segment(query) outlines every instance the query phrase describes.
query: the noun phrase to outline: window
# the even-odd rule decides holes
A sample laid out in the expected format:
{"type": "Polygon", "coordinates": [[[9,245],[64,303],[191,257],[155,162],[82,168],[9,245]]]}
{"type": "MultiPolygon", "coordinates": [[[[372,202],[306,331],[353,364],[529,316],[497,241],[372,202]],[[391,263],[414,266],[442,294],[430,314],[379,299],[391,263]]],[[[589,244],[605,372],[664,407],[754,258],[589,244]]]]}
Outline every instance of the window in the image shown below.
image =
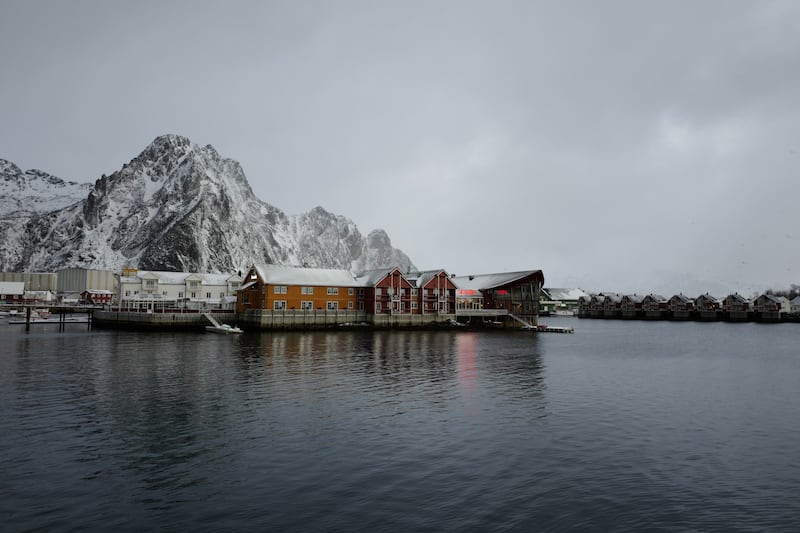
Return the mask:
{"type": "Polygon", "coordinates": [[[381,304],[380,302],[376,302],[375,305],[375,311],[376,313],[381,312],[381,304]]]}
{"type": "Polygon", "coordinates": [[[348,295],[351,296],[354,294],[354,289],[352,288],[348,288],[348,295]]]}
{"type": "Polygon", "coordinates": [[[257,280],[257,275],[254,273],[253,272],[250,276],[250,279],[253,280],[257,280]]]}
{"type": "Polygon", "coordinates": [[[433,289],[433,294],[438,296],[439,292],[439,289],[433,289]]]}
{"type": "Polygon", "coordinates": [[[167,296],[167,291],[162,291],[162,296],[167,296]]]}
{"type": "Polygon", "coordinates": [[[225,295],[225,293],[224,292],[220,292],[219,294],[219,298],[222,299],[225,295]]]}
{"type": "Polygon", "coordinates": [[[273,310],[285,310],[286,308],[286,301],[284,300],[275,300],[273,306],[273,310]]]}
{"type": "Polygon", "coordinates": [[[403,298],[406,294],[406,290],[405,288],[401,288],[400,290],[400,294],[403,298]]]}
{"type": "Polygon", "coordinates": [[[358,295],[359,297],[363,297],[364,295],[364,290],[363,288],[359,288],[358,291],[358,295]]]}
{"type": "Polygon", "coordinates": [[[184,296],[184,294],[182,291],[178,293],[178,297],[181,298],[185,297],[184,296]]]}
{"type": "Polygon", "coordinates": [[[338,310],[338,302],[336,301],[328,301],[327,304],[327,310],[338,310]]]}
{"type": "Polygon", "coordinates": [[[358,304],[358,309],[361,311],[365,310],[364,309],[364,303],[363,301],[359,301],[358,304]]]}
{"type": "Polygon", "coordinates": [[[313,301],[301,301],[301,310],[313,310],[313,301]]]}
{"type": "Polygon", "coordinates": [[[401,311],[405,311],[405,302],[401,301],[400,304],[400,309],[401,311]]]}
{"type": "Polygon", "coordinates": [[[348,303],[348,309],[353,309],[354,307],[353,303],[354,302],[350,301],[348,303]]]}
{"type": "Polygon", "coordinates": [[[249,294],[248,292],[244,292],[243,295],[242,302],[246,304],[250,303],[249,302],[249,294]]]}
{"type": "Polygon", "coordinates": [[[126,290],[125,292],[125,296],[128,297],[130,296],[130,290],[126,290]]]}
{"type": "Polygon", "coordinates": [[[412,288],[411,291],[411,295],[414,296],[418,296],[418,289],[414,288],[412,288]]]}
{"type": "Polygon", "coordinates": [[[274,294],[287,294],[287,286],[280,286],[276,285],[275,287],[274,285],[274,294]]]}
{"type": "Polygon", "coordinates": [[[191,298],[196,298],[196,292],[191,292],[191,298]]]}
{"type": "Polygon", "coordinates": [[[211,293],[209,292],[206,293],[206,298],[209,299],[211,298],[211,293]]]}
{"type": "Polygon", "coordinates": [[[301,287],[301,294],[306,295],[313,295],[313,287],[301,287]]]}
{"type": "Polygon", "coordinates": [[[382,292],[381,293],[381,288],[376,288],[375,291],[375,295],[377,296],[381,296],[382,292]]]}
{"type": "Polygon", "coordinates": [[[134,295],[138,295],[139,293],[138,289],[137,291],[136,289],[134,292],[134,295]]]}
{"type": "Polygon", "coordinates": [[[418,302],[414,301],[412,301],[411,304],[411,309],[418,309],[418,302]]]}
{"type": "Polygon", "coordinates": [[[330,295],[337,295],[339,294],[339,290],[338,287],[328,287],[327,290],[327,294],[330,295]]]}
{"type": "Polygon", "coordinates": [[[145,284],[146,288],[155,288],[156,284],[156,280],[145,280],[145,284]]]}

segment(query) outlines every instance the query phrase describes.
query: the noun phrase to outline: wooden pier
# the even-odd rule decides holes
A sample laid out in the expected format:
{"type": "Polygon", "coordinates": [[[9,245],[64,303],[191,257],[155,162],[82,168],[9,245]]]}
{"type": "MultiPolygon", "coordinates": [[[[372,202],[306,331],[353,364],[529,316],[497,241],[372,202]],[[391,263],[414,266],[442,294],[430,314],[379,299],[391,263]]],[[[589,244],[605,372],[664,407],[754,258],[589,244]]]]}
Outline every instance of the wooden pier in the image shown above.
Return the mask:
{"type": "Polygon", "coordinates": [[[90,329],[91,325],[93,313],[97,306],[69,306],[38,303],[36,304],[30,304],[14,305],[16,309],[22,308],[25,311],[21,317],[20,314],[10,316],[8,324],[12,325],[17,324],[25,324],[25,331],[29,331],[32,324],[43,325],[58,325],[60,331],[65,329],[67,324],[87,324],[90,329]],[[46,310],[47,316],[43,317],[39,315],[39,310],[46,310]],[[81,315],[76,317],[71,315],[81,315]]]}

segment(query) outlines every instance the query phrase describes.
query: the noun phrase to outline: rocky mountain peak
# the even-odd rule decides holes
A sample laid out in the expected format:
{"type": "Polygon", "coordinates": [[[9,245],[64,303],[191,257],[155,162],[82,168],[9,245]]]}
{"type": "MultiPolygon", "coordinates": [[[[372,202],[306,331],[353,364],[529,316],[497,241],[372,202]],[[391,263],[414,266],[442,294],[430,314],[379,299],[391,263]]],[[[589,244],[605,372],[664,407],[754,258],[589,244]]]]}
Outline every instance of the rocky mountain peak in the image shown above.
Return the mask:
{"type": "MultiPolygon", "coordinates": [[[[0,237],[9,240],[9,246],[0,252],[0,270],[54,270],[70,267],[98,268],[116,270],[125,265],[154,270],[226,272],[242,269],[253,263],[297,264],[318,267],[363,269],[397,265],[404,269],[414,267],[406,255],[392,248],[390,239],[381,229],[376,236],[365,239],[351,220],[317,207],[307,213],[291,217],[255,196],[239,162],[222,157],[210,144],[200,148],[183,135],[160,135],[122,168],[108,176],[102,175],[93,186],[84,184],[82,199],[72,201],[47,214],[28,213],[26,220],[6,218],[0,213],[0,237]]],[[[21,173],[13,162],[0,163],[3,175],[17,175],[21,173]]],[[[56,184],[42,173],[33,172],[32,176],[52,189],[56,184]]]]}

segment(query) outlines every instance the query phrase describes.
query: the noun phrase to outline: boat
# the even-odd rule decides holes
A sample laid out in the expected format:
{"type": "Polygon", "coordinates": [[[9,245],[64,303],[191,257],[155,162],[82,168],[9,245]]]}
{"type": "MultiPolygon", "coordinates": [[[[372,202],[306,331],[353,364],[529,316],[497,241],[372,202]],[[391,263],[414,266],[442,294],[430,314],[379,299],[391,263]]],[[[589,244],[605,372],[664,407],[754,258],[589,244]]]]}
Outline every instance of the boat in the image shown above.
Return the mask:
{"type": "Polygon", "coordinates": [[[227,324],[222,324],[215,326],[206,326],[205,328],[207,332],[220,333],[228,334],[229,333],[243,333],[243,330],[237,327],[231,326],[227,324]]]}

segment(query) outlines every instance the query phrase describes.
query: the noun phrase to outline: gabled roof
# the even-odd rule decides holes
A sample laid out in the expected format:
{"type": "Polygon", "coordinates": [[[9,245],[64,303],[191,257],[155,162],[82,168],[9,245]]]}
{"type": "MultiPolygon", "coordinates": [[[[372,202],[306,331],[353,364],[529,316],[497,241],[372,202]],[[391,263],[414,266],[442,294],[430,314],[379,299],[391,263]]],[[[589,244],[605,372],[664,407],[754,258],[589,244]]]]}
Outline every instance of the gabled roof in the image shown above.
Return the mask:
{"type": "Polygon", "coordinates": [[[406,279],[413,285],[418,288],[424,287],[427,283],[443,272],[457,288],[459,287],[447,273],[444,269],[439,269],[437,270],[430,270],[426,271],[410,272],[405,275],[406,279]]]}
{"type": "Polygon", "coordinates": [[[665,302],[668,300],[663,296],[658,294],[652,293],[650,293],[644,297],[644,299],[648,299],[648,298],[658,302],[665,302]]]}
{"type": "Polygon", "coordinates": [[[293,285],[319,286],[356,287],[360,286],[351,272],[345,269],[325,269],[265,264],[253,265],[263,282],[270,284],[293,285]]]}
{"type": "Polygon", "coordinates": [[[718,302],[718,299],[711,295],[706,293],[707,294],[702,294],[697,297],[696,300],[702,299],[707,300],[711,302],[718,302]]]}
{"type": "Polygon", "coordinates": [[[771,301],[775,303],[783,303],[788,301],[788,299],[784,297],[771,294],[767,294],[765,293],[758,297],[757,299],[765,299],[771,301]]]}
{"type": "Polygon", "coordinates": [[[725,299],[725,300],[732,299],[742,302],[749,302],[750,300],[741,295],[737,293],[736,293],[728,295],[725,299]]]}
{"type": "Polygon", "coordinates": [[[384,268],[373,269],[362,272],[357,276],[356,280],[359,286],[369,287],[378,284],[381,280],[392,272],[400,269],[397,267],[382,267],[384,268]]]}
{"type": "Polygon", "coordinates": [[[694,300],[682,294],[678,294],[673,296],[670,298],[670,301],[677,299],[685,303],[692,303],[693,301],[694,300]]]}
{"type": "Polygon", "coordinates": [[[541,270],[527,270],[514,272],[461,276],[450,278],[460,289],[488,290],[508,285],[532,275],[537,275],[541,278],[543,283],[544,278],[541,270]]]}
{"type": "Polygon", "coordinates": [[[644,295],[632,294],[623,295],[621,299],[626,299],[631,301],[635,303],[642,303],[644,299],[644,295]]]}

